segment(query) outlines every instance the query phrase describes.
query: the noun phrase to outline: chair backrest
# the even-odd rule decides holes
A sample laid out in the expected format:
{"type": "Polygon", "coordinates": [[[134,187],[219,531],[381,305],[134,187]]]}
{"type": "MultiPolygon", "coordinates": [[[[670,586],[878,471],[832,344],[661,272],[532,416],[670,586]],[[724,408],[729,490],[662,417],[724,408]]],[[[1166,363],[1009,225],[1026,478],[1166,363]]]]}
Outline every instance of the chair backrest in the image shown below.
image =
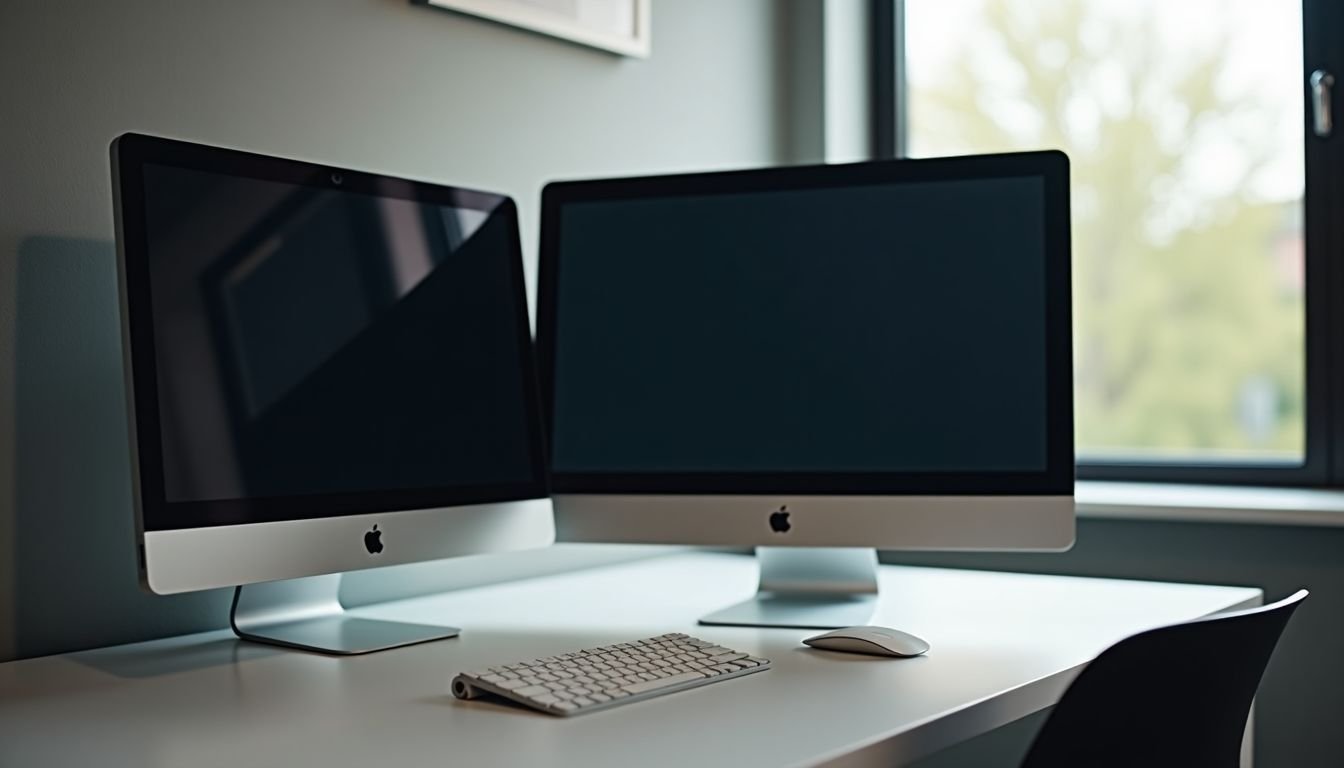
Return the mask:
{"type": "Polygon", "coordinates": [[[1164,766],[1238,766],[1242,738],[1252,701],[1270,657],[1289,618],[1309,592],[1302,590],[1272,605],[1223,614],[1142,632],[1114,644],[1086,667],[1073,682],[1039,732],[1023,764],[1023,768],[1138,766],[1157,768],[1164,766]]]}

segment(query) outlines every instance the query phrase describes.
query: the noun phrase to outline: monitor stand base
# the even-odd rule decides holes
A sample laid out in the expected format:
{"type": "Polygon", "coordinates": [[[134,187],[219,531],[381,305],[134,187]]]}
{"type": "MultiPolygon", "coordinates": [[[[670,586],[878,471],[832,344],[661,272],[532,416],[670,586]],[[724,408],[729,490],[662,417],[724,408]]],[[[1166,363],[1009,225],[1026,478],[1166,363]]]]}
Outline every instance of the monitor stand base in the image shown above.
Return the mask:
{"type": "Polygon", "coordinates": [[[875,611],[878,594],[876,550],[868,548],[757,547],[756,554],[761,573],[757,596],[701,618],[699,624],[715,626],[756,626],[829,629],[869,624],[875,611]]]}
{"type": "Polygon", "coordinates": [[[425,625],[349,617],[339,601],[340,574],[326,575],[236,587],[230,617],[230,624],[237,636],[249,641],[333,655],[356,655],[457,636],[461,631],[453,627],[425,625]]]}

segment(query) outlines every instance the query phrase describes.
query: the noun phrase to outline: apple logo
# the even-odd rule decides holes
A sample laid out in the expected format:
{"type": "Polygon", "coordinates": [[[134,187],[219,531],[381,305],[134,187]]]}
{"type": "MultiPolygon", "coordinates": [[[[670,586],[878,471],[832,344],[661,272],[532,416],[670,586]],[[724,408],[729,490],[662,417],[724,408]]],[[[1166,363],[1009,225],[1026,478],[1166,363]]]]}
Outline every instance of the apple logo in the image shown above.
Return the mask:
{"type": "Polygon", "coordinates": [[[769,524],[772,530],[777,533],[786,533],[791,529],[791,525],[789,521],[789,513],[785,504],[777,511],[771,514],[769,518],[769,524]]]}
{"type": "Polygon", "coordinates": [[[377,554],[382,552],[384,548],[381,538],[381,531],[378,530],[377,524],[375,524],[372,529],[364,534],[364,544],[367,550],[371,554],[377,554]]]}

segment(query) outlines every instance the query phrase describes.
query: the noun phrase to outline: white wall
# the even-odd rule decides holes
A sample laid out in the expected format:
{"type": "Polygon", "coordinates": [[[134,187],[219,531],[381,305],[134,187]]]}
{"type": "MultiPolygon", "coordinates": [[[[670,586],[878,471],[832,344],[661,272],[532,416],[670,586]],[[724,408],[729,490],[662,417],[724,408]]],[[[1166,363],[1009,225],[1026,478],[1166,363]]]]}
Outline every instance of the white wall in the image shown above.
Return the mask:
{"type": "Polygon", "coordinates": [[[653,56],[646,60],[622,58],[492,23],[394,0],[123,0],[88,3],[6,0],[0,8],[0,357],[0,660],[221,625],[222,593],[164,599],[143,595],[135,587],[116,313],[107,143],[119,133],[134,130],[341,165],[502,191],[519,200],[530,283],[539,189],[546,179],[771,164],[786,159],[783,14],[772,0],[653,0],[653,56]]]}

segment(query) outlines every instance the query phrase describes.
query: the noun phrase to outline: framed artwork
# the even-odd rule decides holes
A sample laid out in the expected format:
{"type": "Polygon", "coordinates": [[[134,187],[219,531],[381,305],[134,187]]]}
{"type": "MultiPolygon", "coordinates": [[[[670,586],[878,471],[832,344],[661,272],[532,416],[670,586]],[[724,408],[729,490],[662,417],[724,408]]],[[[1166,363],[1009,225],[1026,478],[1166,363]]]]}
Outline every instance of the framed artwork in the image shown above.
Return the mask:
{"type": "Polygon", "coordinates": [[[651,0],[410,0],[415,4],[423,4],[485,18],[628,56],[647,58],[651,52],[650,13],[651,0]]]}

